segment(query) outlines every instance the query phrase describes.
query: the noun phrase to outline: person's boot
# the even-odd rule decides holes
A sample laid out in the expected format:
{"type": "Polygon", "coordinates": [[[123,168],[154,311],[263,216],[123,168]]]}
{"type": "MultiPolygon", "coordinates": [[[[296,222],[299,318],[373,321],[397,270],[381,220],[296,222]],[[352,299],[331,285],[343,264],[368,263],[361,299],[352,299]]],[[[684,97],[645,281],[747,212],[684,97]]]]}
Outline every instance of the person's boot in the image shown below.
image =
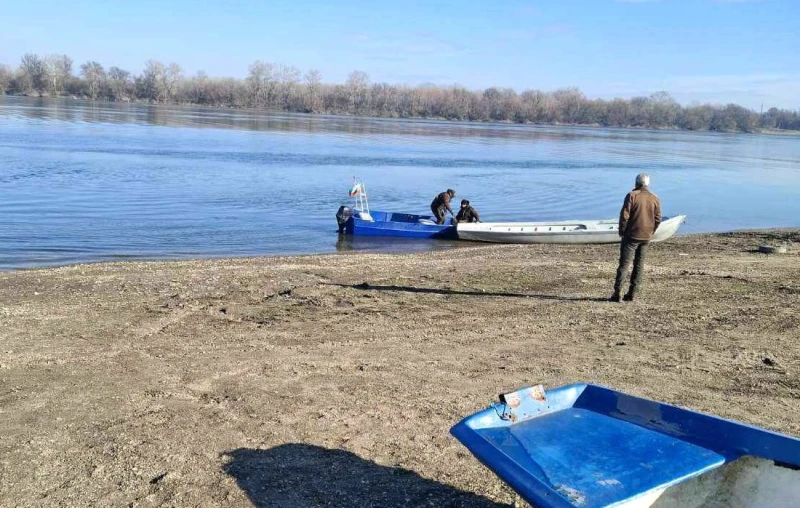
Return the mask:
{"type": "Polygon", "coordinates": [[[630,292],[624,295],[623,300],[623,301],[627,302],[631,302],[634,301],[634,297],[635,297],[634,293],[630,292]]]}
{"type": "Polygon", "coordinates": [[[611,302],[619,303],[621,301],[619,293],[613,293],[612,296],[608,298],[608,301],[611,302]]]}

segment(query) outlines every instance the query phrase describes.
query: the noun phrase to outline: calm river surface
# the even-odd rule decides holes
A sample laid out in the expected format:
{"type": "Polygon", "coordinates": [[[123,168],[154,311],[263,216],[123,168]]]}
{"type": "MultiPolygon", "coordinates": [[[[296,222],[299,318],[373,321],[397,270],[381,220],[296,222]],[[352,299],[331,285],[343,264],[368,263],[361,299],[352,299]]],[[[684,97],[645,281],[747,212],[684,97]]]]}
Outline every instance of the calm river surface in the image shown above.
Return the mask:
{"type": "Polygon", "coordinates": [[[372,209],[428,214],[432,197],[450,186],[472,201],[485,221],[614,218],[638,171],[652,174],[652,188],[661,198],[665,215],[688,214],[682,233],[800,225],[800,137],[587,128],[528,126],[310,116],[5,97],[0,99],[0,270],[111,259],[195,257],[314,253],[353,249],[396,251],[450,248],[453,243],[400,241],[355,241],[338,238],[334,215],[339,205],[350,202],[347,193],[355,174],[367,183],[372,209]]]}

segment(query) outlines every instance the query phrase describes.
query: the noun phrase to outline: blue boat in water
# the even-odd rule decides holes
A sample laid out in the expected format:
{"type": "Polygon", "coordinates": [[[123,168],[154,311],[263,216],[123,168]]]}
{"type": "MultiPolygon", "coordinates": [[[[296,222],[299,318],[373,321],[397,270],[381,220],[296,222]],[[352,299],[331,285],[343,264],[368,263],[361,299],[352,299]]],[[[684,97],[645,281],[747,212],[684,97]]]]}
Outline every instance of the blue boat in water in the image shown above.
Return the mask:
{"type": "Polygon", "coordinates": [[[500,396],[500,403],[464,419],[451,429],[451,433],[485,465],[507,483],[526,501],[536,507],[585,508],[610,507],[800,507],[800,439],[740,423],[625,394],[608,388],[587,384],[574,384],[546,391],[540,384],[500,396]]]}
{"type": "Polygon", "coordinates": [[[412,238],[424,238],[457,239],[456,224],[450,224],[438,225],[433,216],[378,211],[374,210],[370,211],[365,184],[361,181],[354,178],[354,184],[350,191],[350,196],[356,198],[354,207],[340,206],[336,216],[340,234],[368,236],[388,236],[412,238]]]}
{"type": "Polygon", "coordinates": [[[342,206],[337,213],[337,221],[339,225],[339,232],[344,234],[368,236],[389,236],[413,238],[429,238],[452,239],[457,238],[456,225],[438,225],[431,217],[411,214],[377,211],[365,212],[342,206]]]}

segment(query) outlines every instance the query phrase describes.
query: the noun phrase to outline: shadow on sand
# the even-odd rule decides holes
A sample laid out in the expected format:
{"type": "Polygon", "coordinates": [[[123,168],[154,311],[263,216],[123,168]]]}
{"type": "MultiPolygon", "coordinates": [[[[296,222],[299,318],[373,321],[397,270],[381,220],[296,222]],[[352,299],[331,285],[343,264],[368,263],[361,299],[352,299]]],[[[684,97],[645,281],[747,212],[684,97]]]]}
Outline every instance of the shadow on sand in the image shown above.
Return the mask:
{"type": "Polygon", "coordinates": [[[505,507],[482,497],[424,478],[413,472],[405,469],[382,466],[363,459],[350,452],[297,443],[292,443],[265,450],[241,448],[225,453],[229,460],[223,470],[234,479],[256,507],[385,507],[389,508],[427,506],[493,508],[505,507]]]}
{"type": "Polygon", "coordinates": [[[339,284],[333,283],[328,285],[360,290],[418,293],[448,295],[457,295],[491,297],[523,298],[562,301],[606,302],[607,298],[591,297],[576,297],[553,295],[530,293],[496,292],[473,290],[460,290],[437,288],[430,288],[410,286],[390,285],[373,285],[365,282],[360,284],[339,284]]]}

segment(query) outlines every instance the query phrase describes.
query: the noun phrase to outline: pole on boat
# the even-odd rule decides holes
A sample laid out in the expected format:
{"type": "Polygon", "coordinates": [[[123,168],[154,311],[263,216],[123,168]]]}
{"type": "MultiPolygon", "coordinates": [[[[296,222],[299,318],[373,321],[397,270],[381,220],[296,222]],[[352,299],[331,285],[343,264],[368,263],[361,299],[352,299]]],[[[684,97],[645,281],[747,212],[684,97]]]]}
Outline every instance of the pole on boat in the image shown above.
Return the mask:
{"type": "Polygon", "coordinates": [[[356,200],[356,210],[369,215],[369,207],[367,193],[365,185],[358,177],[354,176],[354,183],[350,193],[356,200]]]}

